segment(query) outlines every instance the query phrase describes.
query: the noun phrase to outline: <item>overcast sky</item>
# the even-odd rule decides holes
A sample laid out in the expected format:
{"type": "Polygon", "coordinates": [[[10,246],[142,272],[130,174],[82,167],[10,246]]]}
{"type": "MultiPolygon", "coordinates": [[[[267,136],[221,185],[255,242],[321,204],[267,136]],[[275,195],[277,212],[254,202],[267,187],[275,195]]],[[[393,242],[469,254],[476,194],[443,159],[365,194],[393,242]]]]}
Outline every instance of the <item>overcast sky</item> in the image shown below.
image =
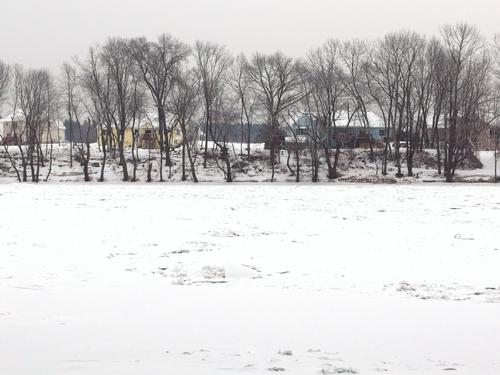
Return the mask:
{"type": "Polygon", "coordinates": [[[60,63],[75,55],[84,55],[91,44],[105,41],[108,36],[143,36],[154,37],[160,33],[167,32],[189,43],[197,39],[209,39],[226,45],[231,51],[251,53],[256,51],[269,52],[278,49],[293,56],[303,56],[307,50],[320,44],[326,39],[332,37],[344,39],[355,37],[364,38],[376,38],[387,32],[407,28],[430,34],[436,33],[442,24],[465,21],[475,24],[489,37],[500,31],[500,0],[230,0],[0,0],[0,58],[10,63],[17,62],[34,67],[57,68],[60,63]]]}

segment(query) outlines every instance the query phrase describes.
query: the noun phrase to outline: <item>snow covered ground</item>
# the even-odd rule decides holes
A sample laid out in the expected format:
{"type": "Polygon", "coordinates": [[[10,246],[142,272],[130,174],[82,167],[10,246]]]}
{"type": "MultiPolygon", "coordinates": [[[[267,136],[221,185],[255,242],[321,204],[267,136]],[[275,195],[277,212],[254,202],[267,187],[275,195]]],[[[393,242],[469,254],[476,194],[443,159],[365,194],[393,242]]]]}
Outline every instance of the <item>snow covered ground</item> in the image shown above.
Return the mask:
{"type": "MultiPolygon", "coordinates": [[[[338,169],[340,179],[328,181],[326,161],[320,154],[319,176],[320,182],[388,182],[392,183],[443,182],[444,176],[437,173],[436,151],[431,149],[415,155],[413,177],[394,178],[397,172],[394,160],[389,162],[387,177],[381,176],[382,158],[382,149],[374,150],[378,158],[378,163],[370,162],[368,149],[343,149],[340,156],[338,169]]],[[[240,149],[239,143],[232,145],[232,173],[235,182],[270,182],[271,168],[269,161],[269,151],[264,149],[264,144],[254,143],[251,147],[251,158],[237,156],[240,149]]],[[[49,182],[84,182],[83,169],[76,160],[70,167],[70,146],[64,143],[60,145],[54,145],[52,162],[49,182]]],[[[459,182],[493,182],[495,173],[494,151],[479,151],[477,156],[484,167],[476,169],[457,169],[455,179],[459,182]]],[[[137,171],[137,182],[147,182],[148,157],[153,158],[152,169],[152,181],[159,181],[159,162],[160,158],[158,150],[153,150],[139,149],[139,159],[137,171]]],[[[213,158],[209,158],[207,168],[203,168],[203,157],[201,152],[197,154],[195,162],[198,179],[202,182],[224,182],[224,175],[213,158]]],[[[182,175],[181,150],[177,148],[171,152],[172,166],[163,168],[163,175],[167,182],[180,182],[182,175]]],[[[287,167],[287,152],[282,149],[276,169],[275,182],[295,182],[296,178],[287,167]]],[[[17,177],[3,148],[0,148],[0,182],[10,182],[17,181],[17,177]]],[[[115,159],[108,158],[105,170],[105,182],[120,182],[124,176],[117,156],[115,159]]],[[[96,143],[91,148],[90,178],[95,182],[100,178],[102,155],[96,143]]],[[[300,182],[311,182],[312,173],[310,152],[306,151],[301,153],[300,182]]],[[[11,145],[8,149],[19,169],[22,167],[18,148],[11,145]]],[[[128,174],[132,177],[133,162],[130,148],[125,153],[128,161],[128,174]]],[[[40,180],[44,181],[49,171],[49,162],[41,168],[40,180]]],[[[294,155],[290,159],[290,168],[296,169],[294,155]]],[[[402,160],[403,174],[407,174],[406,163],[402,160]]],[[[191,180],[190,171],[187,167],[187,179],[191,180]]]]}
{"type": "Polygon", "coordinates": [[[334,185],[176,184],[47,184],[37,186],[29,184],[0,184],[0,374],[12,375],[105,374],[300,374],[433,374],[450,373],[477,375],[500,373],[500,195],[497,185],[398,184],[394,185],[338,184],[334,185]]]}

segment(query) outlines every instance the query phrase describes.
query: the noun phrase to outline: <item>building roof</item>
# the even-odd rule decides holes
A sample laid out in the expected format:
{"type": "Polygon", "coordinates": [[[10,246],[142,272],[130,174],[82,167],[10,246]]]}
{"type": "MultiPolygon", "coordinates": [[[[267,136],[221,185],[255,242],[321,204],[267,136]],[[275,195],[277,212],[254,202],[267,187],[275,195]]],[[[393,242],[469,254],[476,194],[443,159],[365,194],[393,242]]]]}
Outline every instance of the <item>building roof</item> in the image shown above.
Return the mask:
{"type": "Polygon", "coordinates": [[[23,113],[19,110],[18,109],[15,113],[11,113],[8,115],[2,118],[0,118],[0,123],[3,123],[15,121],[21,121],[25,118],[24,117],[23,113]]]}
{"type": "MultiPolygon", "coordinates": [[[[140,120],[137,128],[141,128],[147,126],[151,126],[155,129],[159,129],[159,121],[158,114],[156,113],[150,112],[152,113],[146,113],[140,120]]],[[[175,122],[175,117],[174,115],[170,113],[166,113],[166,121],[167,127],[171,127],[175,122]]],[[[129,123],[128,127],[131,127],[129,123]]]]}
{"type": "MultiPolygon", "coordinates": [[[[14,121],[24,121],[25,119],[23,113],[19,110],[18,110],[14,113],[16,114],[12,113],[3,118],[0,118],[0,130],[4,131],[3,130],[4,126],[6,123],[10,123],[14,121]]],[[[59,120],[55,120],[55,124],[57,128],[61,130],[65,130],[65,127],[63,122],[59,120]]]]}
{"type": "MultiPolygon", "coordinates": [[[[337,127],[347,127],[345,126],[354,127],[358,127],[362,128],[367,127],[364,120],[361,112],[357,112],[353,117],[349,124],[349,117],[347,111],[342,111],[337,113],[335,122],[337,127]]],[[[368,127],[373,128],[384,128],[385,126],[383,119],[373,112],[368,110],[367,114],[368,122],[368,127]]]]}
{"type": "MultiPolygon", "coordinates": [[[[361,112],[357,112],[353,117],[349,124],[349,114],[345,111],[340,111],[335,114],[335,125],[338,127],[356,127],[363,128],[367,127],[363,118],[361,112]]],[[[299,128],[308,128],[311,126],[314,116],[313,114],[307,113],[302,113],[296,117],[295,122],[295,126],[299,128]]],[[[368,123],[369,128],[384,128],[384,122],[382,118],[372,111],[367,111],[368,123]]]]}

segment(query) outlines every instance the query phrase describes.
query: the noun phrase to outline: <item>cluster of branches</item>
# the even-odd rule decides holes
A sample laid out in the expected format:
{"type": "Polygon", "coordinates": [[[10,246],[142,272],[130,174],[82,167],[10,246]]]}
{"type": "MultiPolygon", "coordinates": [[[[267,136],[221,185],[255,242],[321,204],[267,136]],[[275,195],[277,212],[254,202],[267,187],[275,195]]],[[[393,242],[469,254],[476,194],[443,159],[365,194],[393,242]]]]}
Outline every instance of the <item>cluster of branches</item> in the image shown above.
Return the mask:
{"type": "Polygon", "coordinates": [[[411,31],[391,33],[376,41],[354,40],[349,41],[329,40],[322,46],[309,52],[304,59],[294,59],[282,53],[231,56],[225,47],[211,42],[199,41],[190,46],[165,33],[155,40],[143,38],[112,38],[103,45],[90,48],[87,56],[64,64],[56,86],[50,72],[8,67],[0,63],[0,99],[7,97],[11,91],[13,114],[22,113],[23,126],[16,134],[21,160],[21,167],[9,156],[20,181],[39,180],[39,166],[51,159],[43,149],[41,124],[47,124],[62,115],[81,130],[78,143],[70,134],[70,161],[77,157],[83,168],[85,180],[89,181],[90,141],[88,125],[82,137],[83,124],[94,124],[98,129],[102,160],[99,180],[103,182],[107,159],[118,159],[124,181],[135,181],[139,157],[137,135],[138,125],[154,111],[158,122],[158,131],[154,133],[159,145],[159,161],[149,154],[147,165],[148,182],[152,180],[151,171],[154,164],[159,168],[159,180],[165,180],[164,169],[172,166],[170,134],[178,127],[182,134],[182,178],[196,181],[196,158],[202,156],[204,169],[212,158],[228,182],[233,182],[232,161],[251,157],[252,124],[263,123],[267,125],[266,141],[273,182],[282,147],[288,149],[288,166],[291,152],[295,153],[296,168],[289,171],[299,180],[301,143],[305,140],[311,156],[312,180],[318,182],[320,159],[326,160],[328,179],[336,179],[344,135],[339,129],[339,120],[344,128],[357,119],[368,131],[372,125],[369,113],[374,110],[382,115],[385,137],[382,146],[369,137],[370,157],[375,164],[381,161],[382,175],[388,174],[388,161],[393,160],[397,168],[396,177],[404,176],[402,160],[406,162],[406,175],[413,176],[413,159],[416,152],[431,147],[437,150],[438,172],[451,182],[459,165],[476,149],[481,128],[495,124],[499,116],[500,42],[488,43],[474,26],[459,24],[443,27],[439,37],[428,38],[411,31]],[[230,130],[236,124],[241,127],[239,154],[230,138],[230,130]],[[127,129],[132,129],[134,140],[131,150],[132,170],[125,139],[127,129]],[[297,119],[305,114],[309,120],[306,129],[297,126],[297,119]],[[295,145],[283,141],[283,129],[293,136],[295,145]]]}

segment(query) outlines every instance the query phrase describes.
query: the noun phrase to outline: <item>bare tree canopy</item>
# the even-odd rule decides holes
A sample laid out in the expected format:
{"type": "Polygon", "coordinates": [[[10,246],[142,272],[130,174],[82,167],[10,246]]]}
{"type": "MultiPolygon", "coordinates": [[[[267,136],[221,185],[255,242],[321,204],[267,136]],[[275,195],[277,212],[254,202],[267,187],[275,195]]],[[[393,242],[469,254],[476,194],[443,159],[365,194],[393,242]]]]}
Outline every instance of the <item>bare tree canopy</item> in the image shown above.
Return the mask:
{"type": "Polygon", "coordinates": [[[0,59],[0,109],[2,104],[2,103],[8,90],[10,81],[10,67],[2,61],[0,59]]]}

